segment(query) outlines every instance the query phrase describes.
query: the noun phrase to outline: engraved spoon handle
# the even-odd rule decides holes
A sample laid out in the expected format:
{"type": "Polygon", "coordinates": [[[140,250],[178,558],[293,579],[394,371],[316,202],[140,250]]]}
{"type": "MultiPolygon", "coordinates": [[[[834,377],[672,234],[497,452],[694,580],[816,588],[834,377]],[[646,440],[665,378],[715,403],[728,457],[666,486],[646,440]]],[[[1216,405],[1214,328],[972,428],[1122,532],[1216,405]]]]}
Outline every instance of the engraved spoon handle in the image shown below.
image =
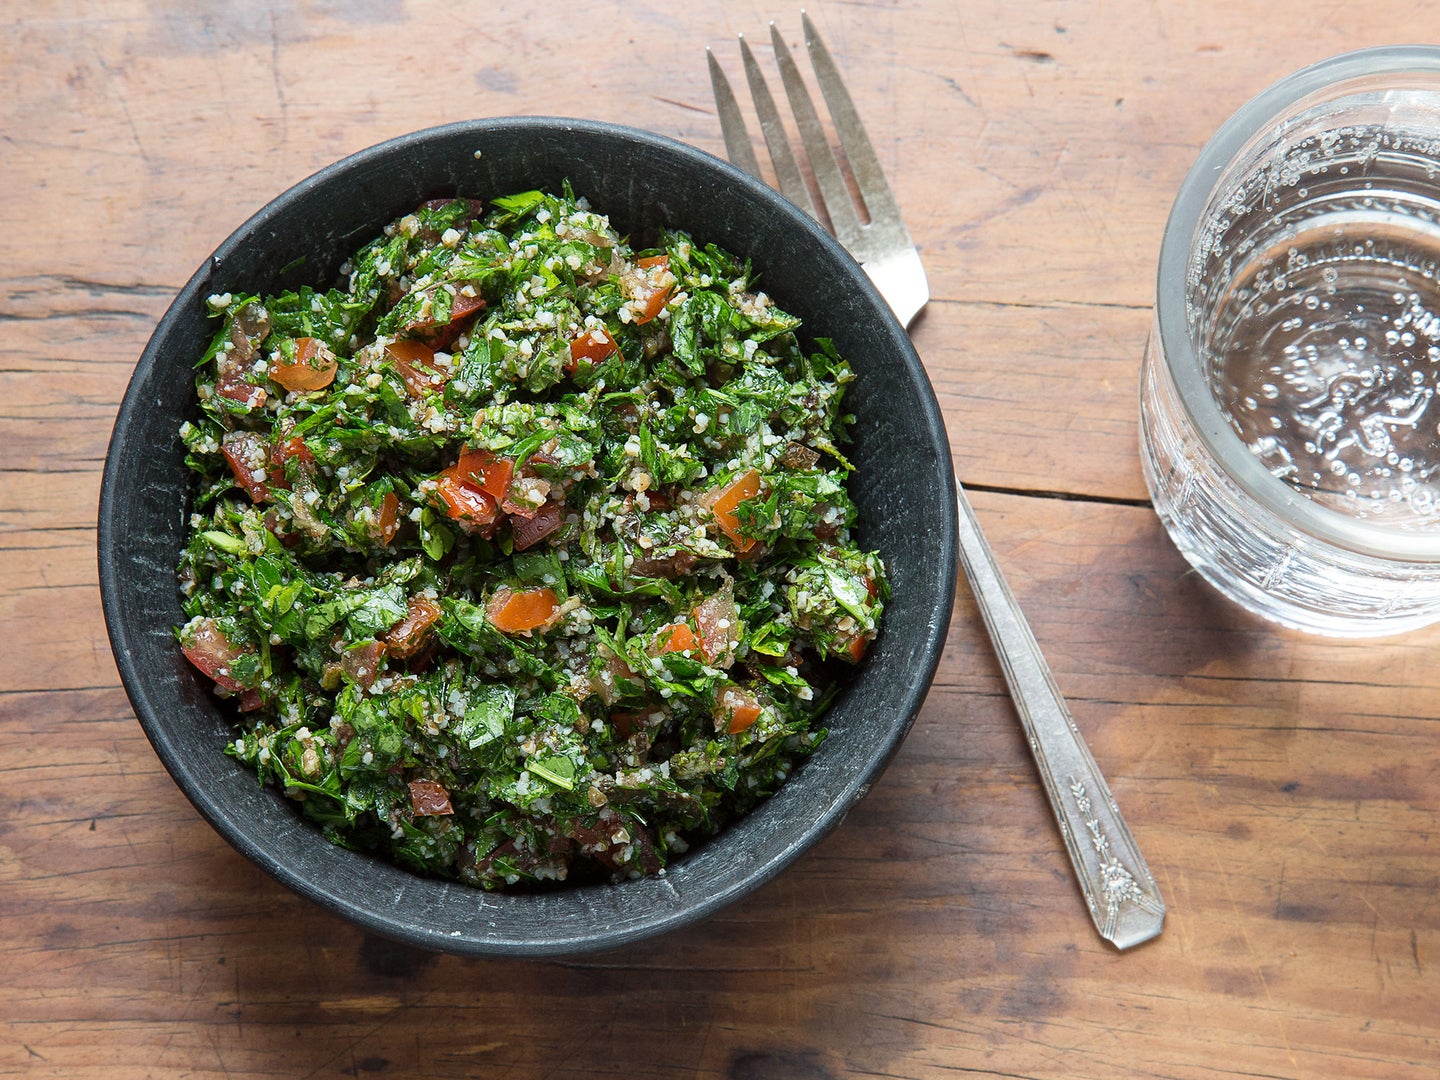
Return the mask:
{"type": "Polygon", "coordinates": [[[1032,632],[1002,574],[962,488],[957,482],[961,559],[1002,668],[1085,899],[1100,935],[1123,950],[1160,934],[1166,909],[1152,876],[1095,761],[1077,729],[1032,632]]]}

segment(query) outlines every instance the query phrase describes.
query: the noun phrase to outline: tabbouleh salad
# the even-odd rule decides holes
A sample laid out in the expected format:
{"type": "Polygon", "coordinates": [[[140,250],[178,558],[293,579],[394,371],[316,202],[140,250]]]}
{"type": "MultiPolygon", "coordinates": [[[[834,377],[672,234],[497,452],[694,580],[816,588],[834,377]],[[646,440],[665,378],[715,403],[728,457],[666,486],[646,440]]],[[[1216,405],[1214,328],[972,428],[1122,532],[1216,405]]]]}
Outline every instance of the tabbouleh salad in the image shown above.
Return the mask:
{"type": "Polygon", "coordinates": [[[842,400],[853,371],[825,339],[803,350],[794,319],[756,290],[749,265],[677,231],[662,232],[655,247],[637,251],[567,186],[563,192],[427,202],[388,226],[344,265],[337,288],[209,297],[220,328],[197,368],[198,417],[180,431],[198,479],[189,538],[178,570],[187,622],[176,631],[185,654],[238,708],[239,734],[228,751],[295,799],[335,844],[383,853],[406,868],[490,888],[526,882],[631,877],[661,872],[667,860],[769,796],[826,735],[820,723],[844,664],[859,662],[874,635],[888,589],[880,558],[852,543],[842,400]]]}

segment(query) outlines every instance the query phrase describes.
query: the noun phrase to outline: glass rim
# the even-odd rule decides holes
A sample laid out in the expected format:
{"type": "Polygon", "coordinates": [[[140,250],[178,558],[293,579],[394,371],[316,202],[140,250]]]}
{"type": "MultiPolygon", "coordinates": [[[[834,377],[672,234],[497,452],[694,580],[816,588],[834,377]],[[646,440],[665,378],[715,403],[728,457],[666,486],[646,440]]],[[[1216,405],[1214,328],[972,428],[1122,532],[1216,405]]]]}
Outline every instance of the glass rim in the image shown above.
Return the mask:
{"type": "Polygon", "coordinates": [[[1267,87],[1235,111],[1206,143],[1181,184],[1163,232],[1156,281],[1156,318],[1163,359],[1194,430],[1221,467],[1249,496],[1303,534],[1356,553],[1393,561],[1440,562],[1440,530],[1405,532],[1344,515],[1317,503],[1273,475],[1248,449],[1227,420],[1207,387],[1187,324],[1185,290],[1191,250],[1203,212],[1230,165],[1255,136],[1305,99],[1321,100],[1328,89],[1341,97],[1347,84],[1374,77],[1410,73],[1440,77],[1440,45],[1392,45],[1357,50],[1336,55],[1298,70],[1267,87]]]}

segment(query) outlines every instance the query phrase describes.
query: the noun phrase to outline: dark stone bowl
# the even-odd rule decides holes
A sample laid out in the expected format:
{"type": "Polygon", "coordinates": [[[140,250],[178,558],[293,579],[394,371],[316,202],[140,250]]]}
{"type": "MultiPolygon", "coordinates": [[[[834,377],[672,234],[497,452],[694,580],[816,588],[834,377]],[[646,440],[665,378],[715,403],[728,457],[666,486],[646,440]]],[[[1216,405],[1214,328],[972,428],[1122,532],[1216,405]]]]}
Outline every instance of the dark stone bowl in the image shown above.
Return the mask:
{"type": "Polygon", "coordinates": [[[201,814],[234,847],[293,890],[377,934],[425,948],[464,954],[537,955],[572,953],[624,944],[695,922],[768,881],[841,821],[879,775],[911,726],[936,669],[949,622],[957,564],[957,524],[951,460],[937,401],[909,338],[853,259],[811,219],[769,188],[712,156],[654,134],[593,122],[538,118],[511,118],[459,123],[410,134],[357,153],[313,175],[269,203],[217,248],[180,291],[141,356],[120,409],[106,461],[99,513],[98,556],[104,611],[117,664],[135,712],[161,761],[201,814]],[[174,574],[187,526],[189,482],[177,429],[194,412],[192,368],[214,333],[203,304],[210,293],[263,292],[331,282],[346,256],[422,199],[458,194],[486,198],[537,187],[556,191],[566,180],[635,242],[652,235],[662,222],[752,259],[764,287],[782,307],[802,317],[806,334],[832,337],[859,376],[845,399],[855,415],[851,490],[861,514],[860,540],[881,552],[894,584],[881,635],[826,719],[831,735],[776,796],[713,839],[674,861],[663,877],[526,894],[495,894],[418,876],[368,855],[333,847],[278,794],[221,752],[233,735],[229,713],[180,653],[171,628],[183,619],[174,574]]]}

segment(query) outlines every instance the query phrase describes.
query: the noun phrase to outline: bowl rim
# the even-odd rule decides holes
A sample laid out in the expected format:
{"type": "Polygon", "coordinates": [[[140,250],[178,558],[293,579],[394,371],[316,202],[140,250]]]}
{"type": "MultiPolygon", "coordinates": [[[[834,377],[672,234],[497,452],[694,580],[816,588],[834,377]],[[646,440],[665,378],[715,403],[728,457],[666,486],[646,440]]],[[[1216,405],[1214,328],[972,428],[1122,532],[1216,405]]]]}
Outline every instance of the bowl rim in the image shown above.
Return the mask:
{"type": "MultiPolygon", "coordinates": [[[[675,910],[581,933],[507,937],[482,917],[483,898],[516,894],[490,894],[473,887],[399,871],[414,880],[460,890],[477,904],[474,935],[400,923],[280,861],[202,784],[173,739],[156,694],[131,658],[132,628],[127,624],[119,593],[119,579],[125,571],[116,527],[118,458],[134,413],[145,406],[140,391],[161,360],[161,344],[182,319],[190,318],[211,272],[290,206],[315,189],[412,145],[462,134],[572,133],[639,143],[717,175],[793,227],[806,231],[842,265],[887,321],[886,331],[917,390],[925,433],[936,449],[940,480],[953,488],[955,480],[945,423],[932,385],[909,337],[852,256],[812,218],[767,185],[720,158],[668,136],[611,122],[548,116],[520,116],[464,120],[416,130],[378,142],[332,162],[273,197],[235,229],[193,272],[158,322],[133,371],[118,410],[107,449],[98,506],[97,555],[102,608],[115,662],[135,715],[162,764],[200,815],[235,849],[287,888],[372,933],[423,949],[472,956],[536,957],[574,954],[614,948],[666,933],[700,921],[768,882],[833,830],[882,773],[910,730],[928,692],[945,645],[958,573],[958,523],[953,499],[943,520],[934,523],[933,557],[943,579],[951,582],[950,598],[937,597],[924,642],[906,661],[911,683],[903,693],[905,715],[890,725],[865,767],[851,775],[827,808],[808,824],[801,839],[735,879],[729,887],[712,892],[675,910]]],[[[326,843],[332,854],[353,855],[326,843]]],[[[706,845],[721,841],[733,824],[706,845]]]]}

